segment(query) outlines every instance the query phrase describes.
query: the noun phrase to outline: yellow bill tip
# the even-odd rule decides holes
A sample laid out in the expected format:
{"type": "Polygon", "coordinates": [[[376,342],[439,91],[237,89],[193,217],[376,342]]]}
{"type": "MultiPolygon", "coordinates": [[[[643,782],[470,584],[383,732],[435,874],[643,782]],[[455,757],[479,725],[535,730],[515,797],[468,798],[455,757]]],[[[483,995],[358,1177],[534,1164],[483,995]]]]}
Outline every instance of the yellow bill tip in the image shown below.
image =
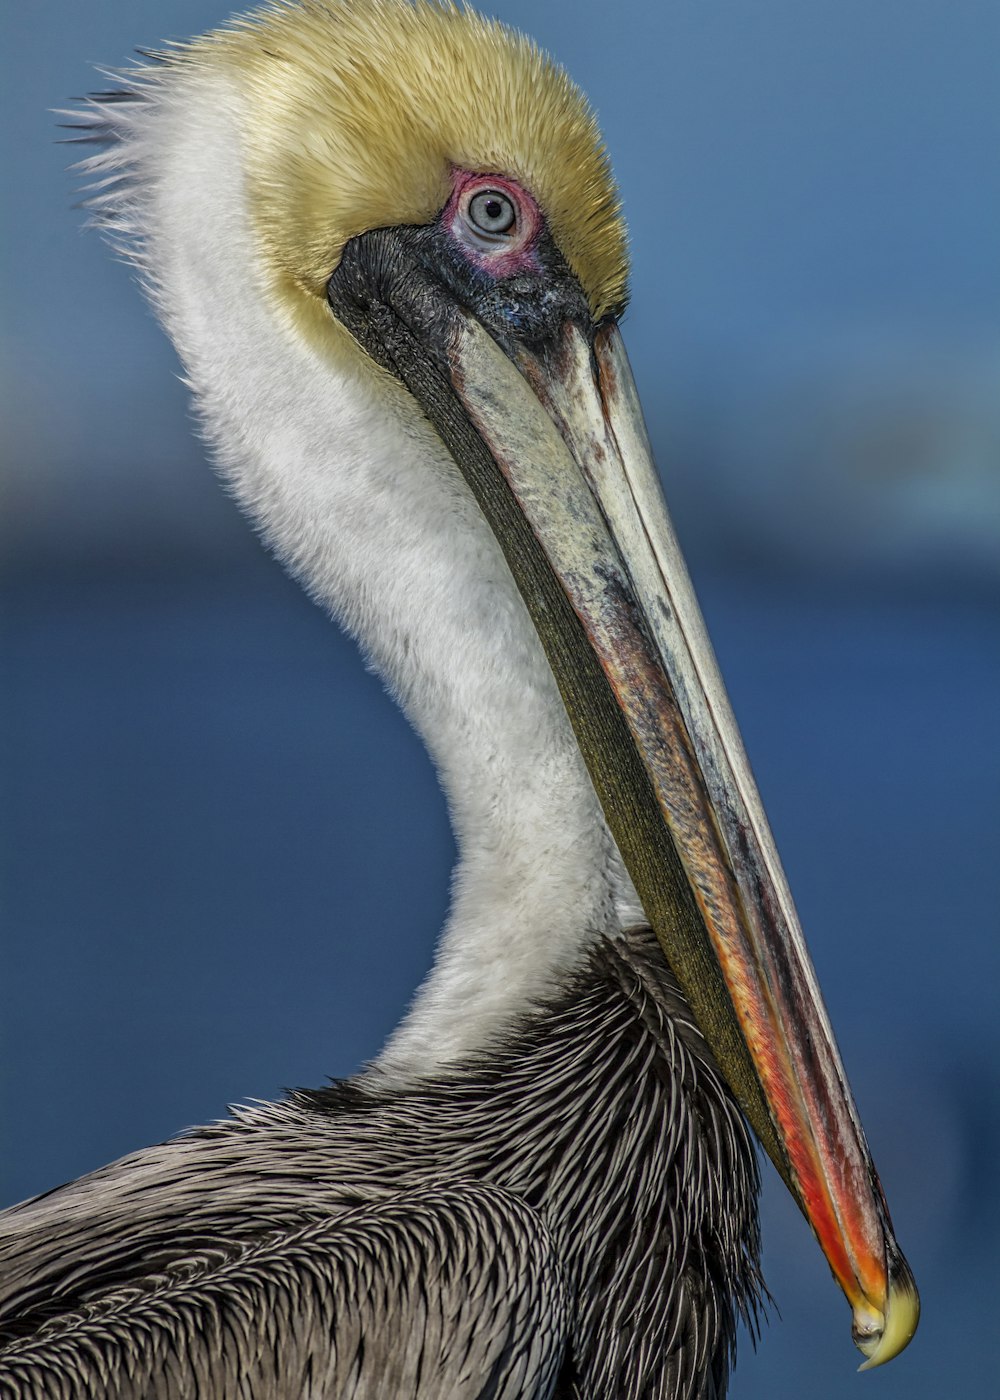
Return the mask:
{"type": "Polygon", "coordinates": [[[865,1371],[877,1367],[893,1359],[908,1345],[916,1330],[920,1314],[919,1295],[912,1275],[905,1261],[900,1257],[893,1263],[884,1311],[879,1311],[866,1302],[855,1307],[852,1333],[855,1343],[866,1357],[858,1370],[865,1371]]]}

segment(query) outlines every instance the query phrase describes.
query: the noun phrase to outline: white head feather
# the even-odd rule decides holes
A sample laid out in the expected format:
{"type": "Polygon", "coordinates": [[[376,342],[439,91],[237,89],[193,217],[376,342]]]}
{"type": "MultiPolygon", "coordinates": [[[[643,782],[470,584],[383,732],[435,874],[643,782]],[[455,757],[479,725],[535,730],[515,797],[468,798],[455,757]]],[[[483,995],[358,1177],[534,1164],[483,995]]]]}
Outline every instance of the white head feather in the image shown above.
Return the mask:
{"type": "MultiPolygon", "coordinates": [[[[358,33],[360,23],[411,26],[413,13],[429,16],[431,38],[442,24],[470,28],[469,63],[520,64],[532,53],[537,74],[553,73],[560,101],[575,92],[560,73],[507,31],[456,11],[377,0],[352,5],[286,7],[128,75],[131,98],[89,106],[90,136],[104,147],[86,163],[97,218],[131,258],[184,364],[206,436],[226,481],[280,558],[357,640],[429,747],[446,793],[459,849],[451,908],[434,969],[377,1065],[382,1074],[404,1079],[485,1047],[534,1000],[554,991],[593,941],[643,917],[603,816],[538,638],[499,547],[453,461],[413,399],[363,356],[328,313],[283,287],[250,169],[260,152],[261,123],[282,118],[260,101],[261,28],[321,23],[332,51],[358,33]]],[[[444,71],[426,101],[444,103],[455,73],[444,71]]],[[[333,94],[327,118],[332,130],[346,118],[333,94]]],[[[400,192],[400,222],[413,222],[405,191],[400,192]]],[[[579,121],[593,122],[577,95],[579,121]]],[[[337,939],[361,932],[333,927],[337,939]]]]}

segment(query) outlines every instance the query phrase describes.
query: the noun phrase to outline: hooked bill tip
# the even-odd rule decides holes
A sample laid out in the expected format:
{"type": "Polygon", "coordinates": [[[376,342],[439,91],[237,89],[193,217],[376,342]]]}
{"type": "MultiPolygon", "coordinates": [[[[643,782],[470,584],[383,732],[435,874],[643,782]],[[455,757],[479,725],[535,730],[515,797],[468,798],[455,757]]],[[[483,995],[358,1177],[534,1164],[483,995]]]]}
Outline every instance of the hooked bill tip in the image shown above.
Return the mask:
{"type": "Polygon", "coordinates": [[[900,1257],[893,1261],[884,1311],[880,1312],[866,1301],[855,1308],[852,1332],[855,1343],[866,1358],[858,1370],[867,1371],[890,1361],[906,1347],[916,1331],[920,1314],[920,1300],[913,1277],[905,1261],[900,1257]]]}

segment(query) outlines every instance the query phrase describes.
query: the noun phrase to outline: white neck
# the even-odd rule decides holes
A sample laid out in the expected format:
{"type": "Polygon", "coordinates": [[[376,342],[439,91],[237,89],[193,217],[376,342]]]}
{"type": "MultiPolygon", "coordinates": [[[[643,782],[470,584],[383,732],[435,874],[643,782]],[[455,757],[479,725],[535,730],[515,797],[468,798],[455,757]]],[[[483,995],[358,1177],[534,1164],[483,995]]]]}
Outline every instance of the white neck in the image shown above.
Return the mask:
{"type": "Polygon", "coordinates": [[[140,245],[139,262],[195,390],[208,437],[239,500],[264,530],[270,543],[316,598],[352,632],[428,746],[446,793],[459,849],[452,904],[434,968],[376,1066],[397,1081],[484,1047],[534,1000],[554,991],[593,940],[642,919],[640,909],[603,818],[537,636],[495,539],[450,457],[411,399],[386,387],[364,364],[339,376],[277,315],[262,287],[240,174],[239,93],[200,72],[152,89],[155,100],[138,109],[111,109],[124,141],[97,172],[124,165],[136,171],[133,201],[118,218],[140,245]]]}

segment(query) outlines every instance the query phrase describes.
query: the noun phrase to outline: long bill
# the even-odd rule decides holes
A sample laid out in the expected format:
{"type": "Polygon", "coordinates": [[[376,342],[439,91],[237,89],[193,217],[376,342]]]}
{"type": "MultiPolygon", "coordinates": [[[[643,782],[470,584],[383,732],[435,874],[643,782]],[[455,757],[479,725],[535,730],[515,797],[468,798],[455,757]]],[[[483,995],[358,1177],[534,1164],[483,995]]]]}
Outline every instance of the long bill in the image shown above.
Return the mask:
{"type": "Polygon", "coordinates": [[[568,319],[543,349],[498,344],[473,314],[415,275],[392,277],[392,261],[380,247],[374,257],[346,260],[330,284],[330,305],[368,351],[407,385],[425,410],[463,471],[500,542],[538,630],[611,829],[656,935],[732,1090],[807,1219],[852,1310],[854,1340],[866,1357],[862,1370],[886,1362],[906,1346],[918,1324],[919,1302],[913,1278],[898,1245],[777,853],[661,492],[624,348],[613,322],[592,330],[568,319]]]}

